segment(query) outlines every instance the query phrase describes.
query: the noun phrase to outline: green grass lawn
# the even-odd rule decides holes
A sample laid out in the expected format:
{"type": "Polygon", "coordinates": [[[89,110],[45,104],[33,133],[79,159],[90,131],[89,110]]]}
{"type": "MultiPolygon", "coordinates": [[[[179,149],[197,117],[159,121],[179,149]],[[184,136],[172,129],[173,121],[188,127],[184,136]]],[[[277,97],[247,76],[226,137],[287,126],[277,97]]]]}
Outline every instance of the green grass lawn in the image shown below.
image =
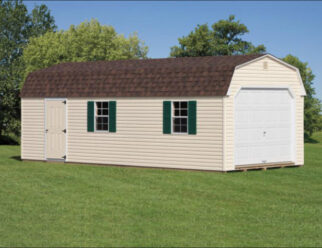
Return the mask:
{"type": "Polygon", "coordinates": [[[19,161],[19,146],[0,146],[0,246],[159,246],[299,246],[322,246],[322,132],[313,137],[320,142],[305,144],[305,166],[300,168],[292,168],[232,173],[213,173],[207,172],[115,167],[108,167],[19,161]]]}

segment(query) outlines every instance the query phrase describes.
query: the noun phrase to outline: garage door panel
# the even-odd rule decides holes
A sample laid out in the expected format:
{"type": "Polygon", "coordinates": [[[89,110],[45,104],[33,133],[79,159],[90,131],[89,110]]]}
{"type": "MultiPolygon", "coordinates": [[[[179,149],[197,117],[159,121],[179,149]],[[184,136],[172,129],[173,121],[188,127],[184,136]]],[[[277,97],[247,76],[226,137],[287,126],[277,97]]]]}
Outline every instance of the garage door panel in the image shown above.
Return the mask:
{"type": "Polygon", "coordinates": [[[235,103],[235,165],[265,163],[291,161],[292,147],[292,98],[287,89],[242,89],[236,98],[235,103]]]}
{"type": "Polygon", "coordinates": [[[262,129],[257,128],[252,129],[246,128],[242,128],[237,131],[236,134],[236,143],[240,145],[243,144],[250,145],[250,146],[256,143],[262,143],[263,139],[262,129]]]}

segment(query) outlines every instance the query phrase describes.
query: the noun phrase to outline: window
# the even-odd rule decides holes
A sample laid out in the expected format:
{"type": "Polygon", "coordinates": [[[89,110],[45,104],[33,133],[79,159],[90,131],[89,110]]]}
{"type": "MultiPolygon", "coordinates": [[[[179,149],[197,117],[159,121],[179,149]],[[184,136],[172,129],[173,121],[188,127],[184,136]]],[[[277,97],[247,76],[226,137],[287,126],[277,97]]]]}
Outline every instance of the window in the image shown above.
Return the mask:
{"type": "Polygon", "coordinates": [[[188,102],[186,101],[174,101],[173,104],[173,111],[172,120],[173,126],[172,124],[173,129],[173,133],[187,133],[188,131],[188,102]]]}
{"type": "Polygon", "coordinates": [[[96,131],[108,131],[109,129],[109,102],[105,101],[107,102],[96,102],[95,119],[95,125],[96,131]]]}

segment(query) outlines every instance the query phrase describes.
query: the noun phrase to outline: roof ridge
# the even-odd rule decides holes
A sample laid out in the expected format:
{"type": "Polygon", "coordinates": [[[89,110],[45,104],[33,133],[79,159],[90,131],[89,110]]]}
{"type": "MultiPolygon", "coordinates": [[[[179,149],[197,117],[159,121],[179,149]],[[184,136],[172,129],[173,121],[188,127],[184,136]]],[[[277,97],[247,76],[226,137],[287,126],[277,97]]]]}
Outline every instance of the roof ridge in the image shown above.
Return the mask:
{"type": "Polygon", "coordinates": [[[79,64],[92,63],[90,64],[99,63],[113,63],[127,61],[127,62],[148,61],[157,61],[176,60],[180,60],[197,59],[218,58],[229,57],[233,58],[240,57],[253,57],[255,58],[267,55],[267,53],[263,53],[265,54],[248,54],[228,55],[224,55],[204,56],[192,56],[176,57],[156,58],[143,58],[127,59],[107,60],[101,60],[81,61],[67,61],[55,64],[45,68],[37,70],[38,71],[59,66],[61,65],[72,64],[79,64]]]}

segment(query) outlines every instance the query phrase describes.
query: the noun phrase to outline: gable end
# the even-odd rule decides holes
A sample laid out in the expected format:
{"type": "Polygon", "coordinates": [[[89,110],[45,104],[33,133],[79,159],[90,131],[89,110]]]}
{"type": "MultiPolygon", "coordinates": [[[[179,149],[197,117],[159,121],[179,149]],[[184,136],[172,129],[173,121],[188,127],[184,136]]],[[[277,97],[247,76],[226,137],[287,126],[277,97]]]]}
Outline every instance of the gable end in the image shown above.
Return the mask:
{"type": "MultiPolygon", "coordinates": [[[[269,58],[282,65],[296,72],[297,76],[298,79],[301,85],[301,90],[300,95],[302,96],[306,96],[306,93],[302,79],[298,68],[293,66],[274,56],[270,54],[266,54],[264,55],[259,57],[241,64],[235,67],[233,75],[234,76],[237,70],[244,67],[256,62],[257,62],[266,58],[269,58]]],[[[232,82],[231,80],[227,93],[227,96],[231,95],[231,86],[232,82]]],[[[267,68],[267,64],[262,66],[267,68]]],[[[233,77],[232,78],[233,81],[233,77]]]]}

